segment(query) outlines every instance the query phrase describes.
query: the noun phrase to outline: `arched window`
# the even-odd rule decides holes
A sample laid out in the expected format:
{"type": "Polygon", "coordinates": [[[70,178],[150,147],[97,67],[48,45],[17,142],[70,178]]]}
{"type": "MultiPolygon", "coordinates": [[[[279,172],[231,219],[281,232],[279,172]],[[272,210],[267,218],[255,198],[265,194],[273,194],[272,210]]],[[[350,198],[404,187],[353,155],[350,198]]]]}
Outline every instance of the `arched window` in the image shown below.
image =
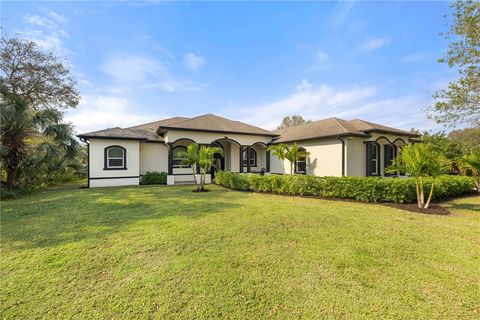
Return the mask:
{"type": "MultiPolygon", "coordinates": [[[[257,165],[257,155],[256,151],[252,148],[250,148],[250,166],[252,167],[256,167],[257,165]]],[[[243,152],[243,165],[246,166],[247,166],[247,150],[249,149],[245,149],[243,152]]]]}
{"type": "Polygon", "coordinates": [[[173,168],[190,168],[190,164],[185,164],[187,148],[183,146],[177,146],[173,148],[173,155],[172,160],[173,168]]]}
{"type": "MultiPolygon", "coordinates": [[[[296,163],[295,169],[295,173],[300,174],[306,174],[306,157],[301,157],[300,159],[299,157],[296,163]]],[[[300,151],[307,151],[303,148],[299,148],[300,151]]]]}
{"type": "Polygon", "coordinates": [[[126,150],[124,147],[118,146],[109,146],[104,149],[104,169],[107,170],[126,170],[126,150]]]}

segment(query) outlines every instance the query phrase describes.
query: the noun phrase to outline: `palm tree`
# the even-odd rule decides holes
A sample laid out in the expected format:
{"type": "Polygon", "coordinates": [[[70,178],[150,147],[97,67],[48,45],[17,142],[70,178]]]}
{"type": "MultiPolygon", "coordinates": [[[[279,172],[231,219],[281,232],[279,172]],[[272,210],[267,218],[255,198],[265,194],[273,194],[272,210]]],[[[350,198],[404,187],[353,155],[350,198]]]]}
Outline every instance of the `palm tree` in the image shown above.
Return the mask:
{"type": "Polygon", "coordinates": [[[196,185],[196,191],[204,191],[205,179],[206,174],[213,165],[214,159],[215,154],[221,154],[223,157],[223,150],[218,147],[204,147],[203,145],[200,149],[198,143],[192,143],[187,147],[187,151],[181,155],[185,158],[182,162],[183,164],[187,164],[191,166],[193,175],[196,185]],[[200,179],[197,179],[198,172],[196,171],[197,164],[200,170],[200,179]]]}
{"type": "Polygon", "coordinates": [[[285,156],[290,162],[290,175],[293,175],[294,169],[294,164],[301,158],[305,158],[311,154],[305,150],[300,148],[295,142],[294,144],[287,148],[285,156]]]}
{"type": "Polygon", "coordinates": [[[294,164],[301,158],[305,158],[310,155],[310,153],[301,148],[295,143],[290,146],[286,144],[281,143],[277,145],[272,145],[267,149],[280,159],[283,165],[285,159],[288,159],[290,162],[290,175],[293,175],[294,168],[294,164]]]}
{"type": "Polygon", "coordinates": [[[188,164],[192,168],[192,172],[196,186],[196,190],[199,191],[201,186],[200,181],[197,180],[197,174],[196,169],[198,161],[198,155],[199,147],[197,143],[193,143],[189,145],[188,144],[187,151],[182,153],[181,157],[185,158],[184,159],[181,164],[188,164]]]}
{"type": "Polygon", "coordinates": [[[199,152],[198,155],[198,164],[200,168],[201,173],[200,186],[200,191],[204,191],[205,179],[206,174],[211,168],[213,166],[215,154],[219,154],[223,156],[223,149],[219,147],[201,147],[199,152]]]}
{"type": "Polygon", "coordinates": [[[469,154],[465,154],[457,161],[457,165],[462,175],[472,175],[474,179],[476,188],[478,193],[480,193],[480,149],[476,150],[471,150],[469,154]]]}
{"type": "Polygon", "coordinates": [[[415,180],[416,185],[417,203],[419,208],[427,209],[429,206],[432,198],[436,180],[437,177],[447,172],[450,164],[446,158],[435,150],[433,145],[425,143],[421,143],[417,144],[409,144],[402,149],[399,155],[394,161],[391,167],[386,170],[393,173],[397,171],[410,174],[415,180]],[[432,180],[431,186],[427,201],[425,203],[424,188],[425,179],[430,177],[432,180]]]}
{"type": "Polygon", "coordinates": [[[286,158],[286,155],[288,148],[287,144],[281,143],[280,144],[272,145],[269,146],[267,150],[268,150],[279,159],[282,163],[282,166],[286,158]]]}
{"type": "Polygon", "coordinates": [[[2,86],[1,91],[2,99],[0,111],[0,119],[1,123],[0,130],[1,139],[0,144],[0,155],[2,166],[6,172],[6,183],[9,188],[15,188],[21,178],[30,183],[35,182],[61,167],[66,167],[68,162],[74,158],[80,146],[73,136],[71,126],[62,122],[62,112],[55,109],[48,108],[40,110],[33,110],[23,101],[6,90],[2,86]]]}

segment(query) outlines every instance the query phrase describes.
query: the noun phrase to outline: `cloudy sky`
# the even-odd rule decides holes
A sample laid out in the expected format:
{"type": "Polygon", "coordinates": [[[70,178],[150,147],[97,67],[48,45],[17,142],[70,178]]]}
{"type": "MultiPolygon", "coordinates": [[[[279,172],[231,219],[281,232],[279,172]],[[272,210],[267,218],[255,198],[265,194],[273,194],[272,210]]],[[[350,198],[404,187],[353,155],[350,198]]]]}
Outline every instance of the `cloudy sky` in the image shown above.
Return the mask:
{"type": "Polygon", "coordinates": [[[78,108],[67,113],[66,118],[76,126],[77,132],[84,132],[116,126],[128,126],[172,116],[193,116],[212,113],[272,129],[287,115],[299,114],[308,119],[315,120],[334,116],[346,119],[358,118],[405,129],[443,129],[427,118],[425,110],[431,105],[431,94],[454,78],[455,74],[436,60],[441,57],[446,43],[439,34],[447,29],[449,2],[335,2],[298,3],[270,2],[202,3],[145,1],[141,2],[3,2],[1,13],[4,32],[35,40],[47,50],[54,50],[69,59],[82,96],[82,101],[78,108]]]}

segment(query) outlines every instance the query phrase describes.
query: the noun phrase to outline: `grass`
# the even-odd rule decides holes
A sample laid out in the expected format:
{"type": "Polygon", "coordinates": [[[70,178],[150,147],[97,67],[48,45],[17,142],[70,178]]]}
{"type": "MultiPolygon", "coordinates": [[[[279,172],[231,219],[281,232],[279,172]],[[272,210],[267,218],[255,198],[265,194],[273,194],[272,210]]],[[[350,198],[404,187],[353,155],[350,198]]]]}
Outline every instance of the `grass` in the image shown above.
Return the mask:
{"type": "Polygon", "coordinates": [[[448,204],[455,214],[450,216],[423,215],[378,205],[237,192],[210,185],[210,192],[202,194],[191,192],[192,186],[145,186],[135,187],[64,190],[52,191],[2,202],[1,310],[3,319],[27,319],[36,318],[143,319],[156,318],[189,319],[310,318],[471,319],[480,317],[480,196],[459,199],[448,204]]]}

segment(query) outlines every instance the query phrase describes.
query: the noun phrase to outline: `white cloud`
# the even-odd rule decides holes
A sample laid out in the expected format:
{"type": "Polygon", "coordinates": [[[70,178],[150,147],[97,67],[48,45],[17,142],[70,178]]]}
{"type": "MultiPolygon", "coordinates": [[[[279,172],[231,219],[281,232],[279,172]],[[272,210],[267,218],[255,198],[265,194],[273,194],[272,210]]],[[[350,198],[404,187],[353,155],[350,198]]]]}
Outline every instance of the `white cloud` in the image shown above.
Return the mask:
{"type": "Polygon", "coordinates": [[[301,82],[296,88],[298,92],[299,91],[308,90],[312,88],[312,84],[307,79],[303,78],[301,82]]]}
{"type": "Polygon", "coordinates": [[[127,127],[169,117],[161,114],[154,115],[137,113],[135,109],[130,104],[128,98],[110,95],[97,95],[95,96],[84,96],[76,109],[68,111],[65,116],[65,120],[72,123],[75,127],[77,133],[84,133],[114,127],[127,127]]]}
{"type": "Polygon", "coordinates": [[[429,57],[430,56],[426,53],[422,52],[415,52],[417,53],[412,53],[408,55],[407,55],[400,60],[400,62],[419,62],[423,61],[429,57]]]}
{"type": "Polygon", "coordinates": [[[431,129],[437,127],[431,120],[427,119],[424,109],[428,105],[429,101],[427,97],[419,95],[411,95],[382,98],[378,89],[373,86],[358,85],[345,88],[338,88],[324,84],[320,85],[313,85],[304,78],[295,92],[273,101],[243,107],[239,106],[223,111],[225,115],[268,129],[274,129],[281,121],[283,117],[294,114],[299,114],[308,119],[317,120],[332,117],[338,117],[348,120],[357,118],[407,130],[413,127],[423,129],[431,129]]]}
{"type": "Polygon", "coordinates": [[[133,86],[140,89],[149,89],[153,88],[169,92],[186,91],[195,91],[199,92],[203,90],[203,87],[196,84],[193,81],[180,79],[174,76],[170,71],[165,61],[149,55],[140,55],[136,54],[120,53],[112,56],[101,66],[101,70],[112,77],[116,83],[116,87],[123,87],[127,89],[133,86]]]}
{"type": "Polygon", "coordinates": [[[67,24],[67,19],[51,10],[47,12],[47,16],[33,15],[25,15],[23,18],[28,27],[25,29],[18,32],[21,37],[34,41],[41,47],[47,50],[51,50],[65,55],[68,51],[64,46],[64,40],[68,38],[68,34],[65,29],[61,25],[67,24]]]}
{"type": "Polygon", "coordinates": [[[317,62],[318,61],[324,61],[329,59],[329,55],[325,52],[323,51],[318,51],[316,55],[317,62]]]}
{"type": "Polygon", "coordinates": [[[366,51],[366,52],[381,48],[382,47],[386,45],[389,41],[387,38],[376,37],[374,38],[369,38],[359,45],[359,49],[362,51],[366,51]]]}
{"type": "Polygon", "coordinates": [[[206,62],[204,58],[198,55],[196,55],[192,53],[188,53],[184,55],[184,65],[188,68],[195,71],[200,69],[204,66],[206,62]]]}

